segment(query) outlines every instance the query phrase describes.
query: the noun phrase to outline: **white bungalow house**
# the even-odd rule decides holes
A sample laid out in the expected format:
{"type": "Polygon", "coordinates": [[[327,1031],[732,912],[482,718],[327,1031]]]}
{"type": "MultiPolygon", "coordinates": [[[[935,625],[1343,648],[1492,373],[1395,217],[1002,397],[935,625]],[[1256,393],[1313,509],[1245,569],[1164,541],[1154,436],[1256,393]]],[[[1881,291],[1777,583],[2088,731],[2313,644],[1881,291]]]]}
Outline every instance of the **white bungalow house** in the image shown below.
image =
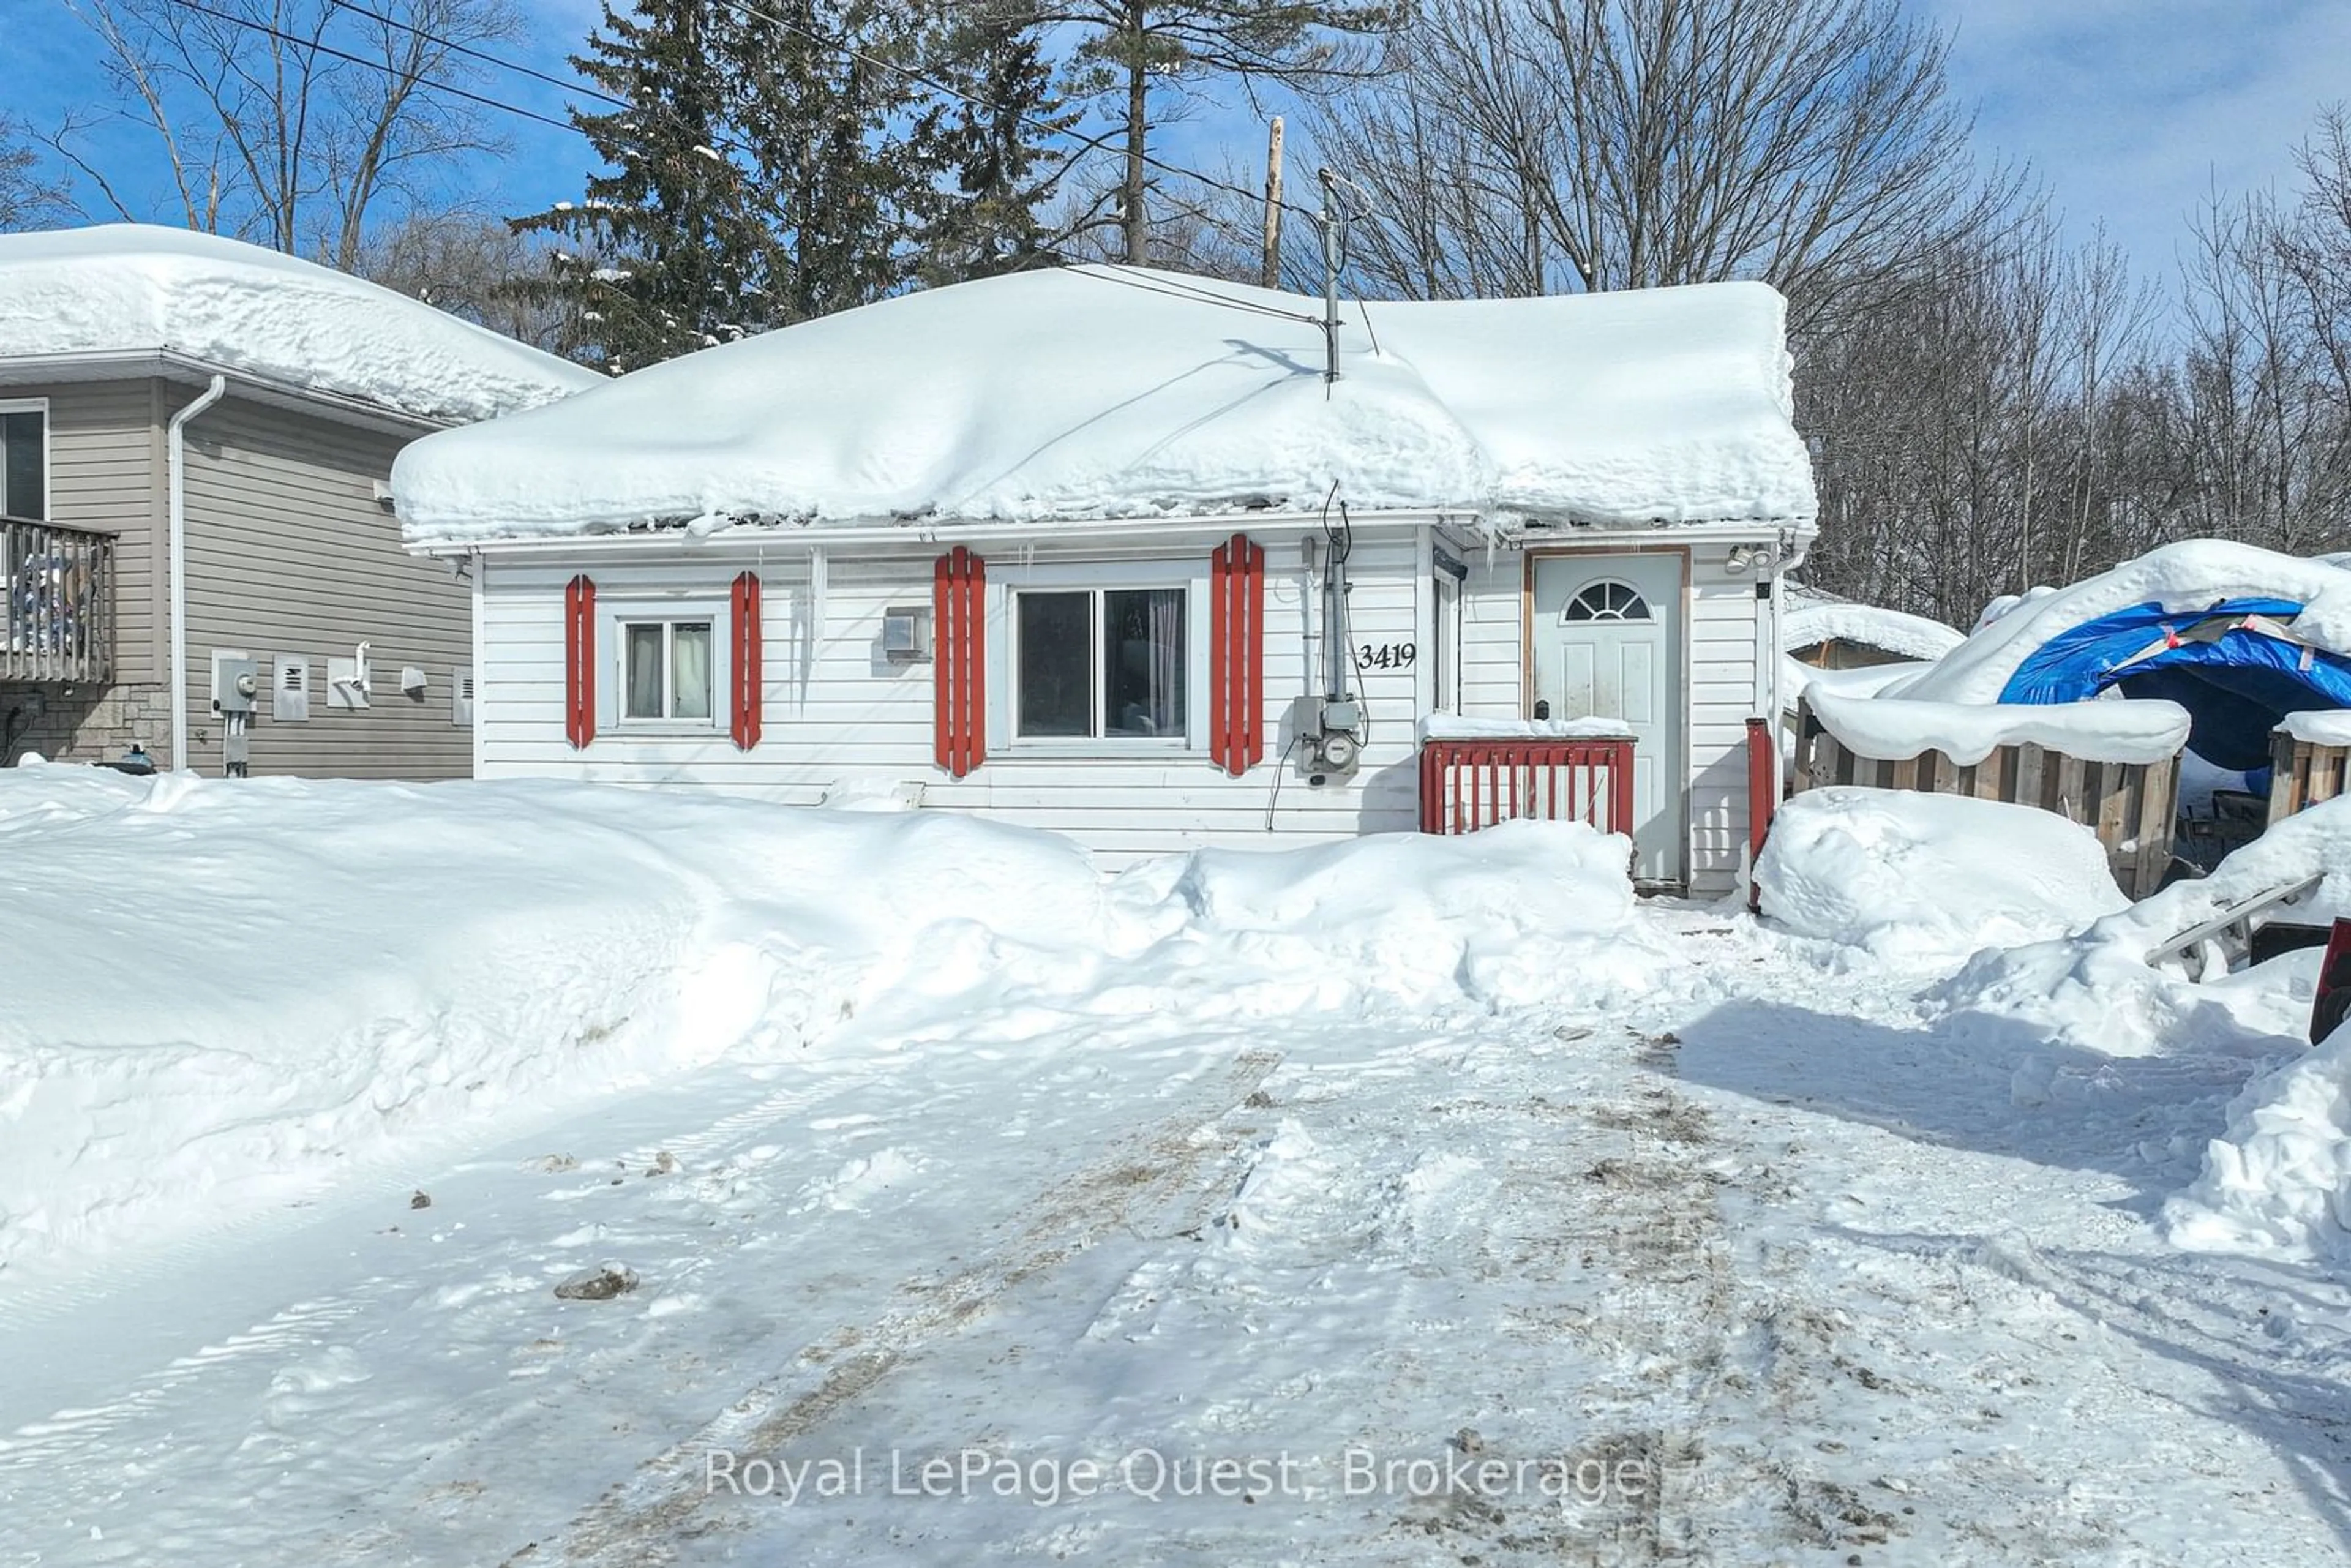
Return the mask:
{"type": "Polygon", "coordinates": [[[810,804],[879,795],[1067,832],[1115,860],[1201,844],[1282,845],[1416,827],[1417,738],[1431,716],[1489,729],[1600,719],[1635,737],[1635,835],[1644,879],[1708,894],[1732,886],[1747,843],[1747,719],[1776,711],[1779,581],[1810,539],[1815,506],[1806,450],[1792,427],[1782,299],[1758,283],[1485,303],[1345,304],[1327,332],[1318,300],[1151,271],[1087,267],[1024,274],[900,298],[648,369],[549,408],[425,439],[402,453],[392,486],[411,549],[454,559],[473,582],[476,641],[475,771],[716,789],[810,804]]]}

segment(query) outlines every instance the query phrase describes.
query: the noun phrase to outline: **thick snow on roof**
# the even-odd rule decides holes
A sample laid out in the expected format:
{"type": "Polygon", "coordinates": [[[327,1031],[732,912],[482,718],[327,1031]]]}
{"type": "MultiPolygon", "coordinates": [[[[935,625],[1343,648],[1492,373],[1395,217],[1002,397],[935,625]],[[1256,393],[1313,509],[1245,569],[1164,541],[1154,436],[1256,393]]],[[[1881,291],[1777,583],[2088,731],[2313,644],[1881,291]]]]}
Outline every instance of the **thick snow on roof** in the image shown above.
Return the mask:
{"type": "Polygon", "coordinates": [[[216,368],[298,388],[358,399],[428,420],[476,421],[553,402],[607,379],[381,287],[298,258],[222,237],[155,225],[113,225],[82,229],[0,236],[0,357],[174,352],[216,368]]]}
{"type": "Polygon", "coordinates": [[[2300,602],[2305,607],[2291,626],[2298,639],[2329,652],[2351,655],[2351,571],[2318,561],[2220,540],[2199,539],[2168,545],[2066,588],[2028,595],[1970,636],[1962,645],[1906,681],[1886,688],[1884,695],[1944,702],[1995,703],[2020,665],[2046,643],[2081,624],[2136,605],[2156,603],[2186,614],[2233,598],[2268,598],[2300,602]]]}
{"type": "Polygon", "coordinates": [[[1342,381],[1327,384],[1314,299],[1165,274],[1081,267],[1016,275],[903,297],[648,368],[551,410],[414,444],[401,456],[392,486],[413,543],[606,530],[656,520],[871,522],[928,517],[1009,520],[1211,515],[1255,507],[1318,510],[1332,485],[1353,508],[1438,508],[1621,525],[1720,519],[1809,519],[1816,510],[1807,455],[1792,424],[1782,299],[1763,284],[1736,284],[1539,299],[1342,306],[1342,381]]]}
{"type": "Polygon", "coordinates": [[[1974,766],[2002,747],[2032,743],[2085,760],[2147,764],[2177,755],[2188,739],[2191,721],[2186,709],[2170,701],[2115,699],[2042,706],[1937,702],[1845,693],[1815,685],[1806,693],[1812,711],[1832,736],[1860,757],[1899,761],[1938,749],[1960,766],[1974,766]]]}
{"type": "Polygon", "coordinates": [[[1860,603],[1809,596],[1792,600],[1782,621],[1782,644],[1783,653],[1835,640],[1863,644],[1914,660],[1936,660],[1965,641],[1964,635],[1953,628],[1926,617],[1860,603]]]}

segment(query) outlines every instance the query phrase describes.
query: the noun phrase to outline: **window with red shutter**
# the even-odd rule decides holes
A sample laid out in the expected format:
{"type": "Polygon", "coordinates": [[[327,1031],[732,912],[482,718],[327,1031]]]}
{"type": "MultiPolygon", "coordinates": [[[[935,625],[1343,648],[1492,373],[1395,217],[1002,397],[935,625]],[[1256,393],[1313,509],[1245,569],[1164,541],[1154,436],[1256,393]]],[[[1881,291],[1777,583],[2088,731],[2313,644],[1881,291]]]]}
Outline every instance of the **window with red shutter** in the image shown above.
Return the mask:
{"type": "Polygon", "coordinates": [[[987,712],[985,683],[985,564],[981,558],[960,545],[937,559],[935,570],[934,637],[935,755],[939,767],[958,779],[974,771],[985,760],[987,712]]]}
{"type": "Polygon", "coordinates": [[[735,580],[731,594],[730,734],[738,749],[749,751],[758,746],[762,735],[763,657],[761,622],[761,583],[756,572],[745,571],[735,580]]]}
{"type": "Polygon", "coordinates": [[[1244,534],[1237,534],[1212,553],[1210,624],[1210,752],[1216,764],[1236,778],[1262,759],[1265,752],[1263,671],[1264,651],[1265,550],[1244,534]]]}
{"type": "Polygon", "coordinates": [[[565,591],[566,674],[566,734],[573,749],[585,748],[594,737],[596,723],[595,680],[596,645],[595,610],[596,591],[592,580],[583,573],[571,580],[565,591]]]}

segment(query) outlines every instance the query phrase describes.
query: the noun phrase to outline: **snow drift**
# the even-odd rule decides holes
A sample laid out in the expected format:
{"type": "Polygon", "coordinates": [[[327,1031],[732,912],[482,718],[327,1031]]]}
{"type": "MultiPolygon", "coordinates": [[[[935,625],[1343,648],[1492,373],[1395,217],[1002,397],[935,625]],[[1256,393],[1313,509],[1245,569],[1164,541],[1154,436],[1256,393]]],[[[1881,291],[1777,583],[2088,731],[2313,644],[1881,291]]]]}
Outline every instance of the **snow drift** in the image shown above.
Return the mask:
{"type": "Polygon", "coordinates": [[[2227,1130],[2207,1150],[2203,1170],[2193,1186],[2167,1203],[2164,1215],[2171,1240],[2183,1248],[2340,1264],[2351,1260],[2351,1029],[2340,1030],[2314,1051],[2252,1082],[2229,1108],[2227,1130]]]}
{"type": "Polygon", "coordinates": [[[1209,851],[1144,863],[1112,879],[1069,840],[949,813],[823,810],[534,780],[411,786],[290,780],[132,779],[103,770],[35,766],[0,771],[0,852],[10,871],[0,909],[0,948],[10,955],[0,1022],[0,1267],[92,1250],[304,1190],[340,1161],[394,1155],[444,1128],[542,1115],[564,1102],[735,1056],[753,1059],[819,1046],[851,1016],[906,1037],[967,1019],[977,1003],[1287,1016],[1299,1008],[1437,1009],[1567,994],[1595,1001],[1656,974],[1665,957],[1614,932],[1632,909],[1628,843],[1576,824],[1521,824],[1455,841],[1404,835],[1274,854],[1209,851]]]}
{"type": "Polygon", "coordinates": [[[0,357],[177,355],[215,368],[308,390],[350,397],[426,420],[471,422],[545,404],[603,382],[603,377],[388,289],[308,262],[225,238],[154,225],[112,225],[60,232],[0,235],[0,357]]]}
{"type": "Polygon", "coordinates": [[[2198,539],[2169,545],[2059,591],[2043,591],[1987,610],[1987,620],[1959,646],[1886,695],[1924,700],[1985,704],[1996,702],[2022,665],[2053,640],[2103,617],[2148,603],[2185,615],[2238,598],[2285,600],[2304,606],[2291,625],[2297,638],[2325,652],[2351,655],[2351,572],[2320,562],[2221,540],[2198,539]]]}
{"type": "Polygon", "coordinates": [[[1798,586],[1791,585],[1781,627],[1781,646],[1783,653],[1836,641],[1864,644],[1909,661],[1933,661],[1964,643],[1964,634],[1940,622],[1881,607],[1819,597],[1798,586]]]}
{"type": "Polygon", "coordinates": [[[1806,688],[1811,710],[1829,733],[1859,757],[1901,761],[1938,749],[1963,767],[1980,763],[1999,747],[2032,743],[2086,761],[2149,764],[2177,755],[2187,739],[2191,723],[2188,712],[2173,702],[2156,700],[2107,700],[2044,706],[1937,702],[1848,693],[1833,684],[1813,684],[1806,688]]]}
{"type": "Polygon", "coordinates": [[[1991,947],[2017,946],[2061,936],[2128,906],[2109,872],[2104,849],[2090,830],[2031,808],[1957,796],[1832,787],[1805,792],[1786,802],[1775,818],[1757,870],[1764,914],[1780,926],[1906,963],[1944,963],[1991,947]]]}
{"type": "Polygon", "coordinates": [[[1344,305],[1338,334],[1342,380],[1326,383],[1320,299],[1131,268],[1077,267],[1000,277],[896,298],[638,371],[560,407],[416,444],[400,455],[392,486],[411,543],[430,544],[615,529],[658,521],[866,523],[1151,517],[1320,509],[1334,486],[1353,508],[1437,509],[1624,525],[1719,519],[1808,520],[1816,511],[1808,456],[1792,426],[1782,298],[1762,283],[1740,283],[1510,300],[1344,305]]]}

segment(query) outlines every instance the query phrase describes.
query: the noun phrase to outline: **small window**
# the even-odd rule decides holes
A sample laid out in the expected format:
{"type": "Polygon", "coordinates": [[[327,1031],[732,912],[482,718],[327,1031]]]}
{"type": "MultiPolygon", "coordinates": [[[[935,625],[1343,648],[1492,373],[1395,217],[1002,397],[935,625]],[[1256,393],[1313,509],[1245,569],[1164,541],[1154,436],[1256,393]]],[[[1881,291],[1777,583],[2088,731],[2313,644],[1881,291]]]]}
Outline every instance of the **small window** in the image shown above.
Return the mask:
{"type": "Polygon", "coordinates": [[[1183,739],[1186,733],[1186,592],[1181,589],[1103,589],[1018,593],[1015,600],[1017,736],[1026,738],[1183,739]]]}
{"type": "Polygon", "coordinates": [[[688,621],[632,621],[621,622],[622,643],[622,720],[710,722],[714,716],[713,623],[706,620],[688,621]]]}
{"type": "Polygon", "coordinates": [[[1644,597],[1631,586],[1616,580],[1604,580],[1588,585],[1573,599],[1562,618],[1567,622],[1646,622],[1655,618],[1644,597]]]}
{"type": "Polygon", "coordinates": [[[32,521],[47,521],[46,414],[37,409],[0,409],[0,517],[32,521]]]}

